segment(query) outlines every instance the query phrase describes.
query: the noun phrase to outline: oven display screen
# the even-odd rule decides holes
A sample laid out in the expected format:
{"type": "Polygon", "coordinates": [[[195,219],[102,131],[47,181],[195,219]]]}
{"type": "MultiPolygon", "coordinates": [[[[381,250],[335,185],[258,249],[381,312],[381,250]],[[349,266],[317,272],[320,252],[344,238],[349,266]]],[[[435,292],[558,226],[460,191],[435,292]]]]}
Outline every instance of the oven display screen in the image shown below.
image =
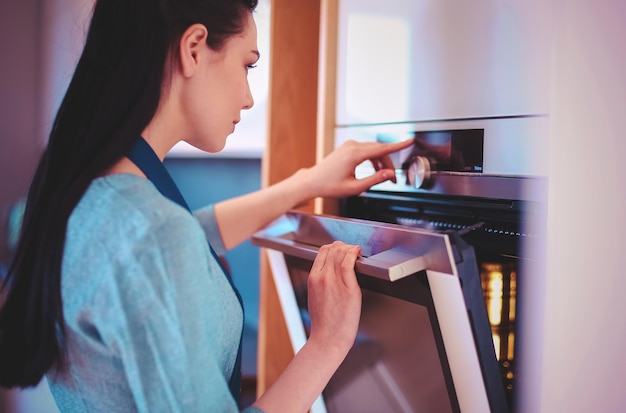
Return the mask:
{"type": "Polygon", "coordinates": [[[418,131],[413,132],[414,144],[402,165],[402,169],[408,169],[416,157],[420,156],[428,158],[434,170],[441,171],[479,173],[483,171],[484,129],[468,129],[464,130],[418,131]]]}

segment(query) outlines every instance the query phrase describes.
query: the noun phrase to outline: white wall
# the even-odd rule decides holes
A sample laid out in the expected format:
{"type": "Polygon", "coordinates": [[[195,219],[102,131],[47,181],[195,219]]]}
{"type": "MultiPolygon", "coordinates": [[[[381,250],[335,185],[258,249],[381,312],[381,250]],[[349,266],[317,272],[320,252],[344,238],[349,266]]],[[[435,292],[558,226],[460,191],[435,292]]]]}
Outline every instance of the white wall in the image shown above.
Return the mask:
{"type": "Polygon", "coordinates": [[[545,298],[545,328],[542,344],[543,361],[537,360],[539,371],[533,379],[540,383],[541,394],[533,394],[527,412],[626,412],[626,392],[622,386],[626,363],[623,356],[626,340],[625,254],[623,237],[626,230],[626,186],[623,181],[626,149],[626,49],[623,42],[626,37],[626,3],[620,0],[560,0],[554,2],[554,55],[552,77],[552,125],[549,148],[550,152],[548,210],[547,268],[545,298]]]}

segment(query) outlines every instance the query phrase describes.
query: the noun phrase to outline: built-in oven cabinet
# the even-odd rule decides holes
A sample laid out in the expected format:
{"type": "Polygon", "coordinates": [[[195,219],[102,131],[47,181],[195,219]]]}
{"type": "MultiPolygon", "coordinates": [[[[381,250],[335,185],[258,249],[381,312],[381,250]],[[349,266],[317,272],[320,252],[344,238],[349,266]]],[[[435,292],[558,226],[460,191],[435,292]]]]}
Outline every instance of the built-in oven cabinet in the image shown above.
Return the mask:
{"type": "Polygon", "coordinates": [[[493,0],[458,1],[454,0],[340,0],[338,6],[336,121],[339,126],[379,123],[539,114],[548,112],[548,81],[550,62],[546,40],[550,29],[549,13],[545,12],[550,3],[538,0],[517,2],[493,0]]]}

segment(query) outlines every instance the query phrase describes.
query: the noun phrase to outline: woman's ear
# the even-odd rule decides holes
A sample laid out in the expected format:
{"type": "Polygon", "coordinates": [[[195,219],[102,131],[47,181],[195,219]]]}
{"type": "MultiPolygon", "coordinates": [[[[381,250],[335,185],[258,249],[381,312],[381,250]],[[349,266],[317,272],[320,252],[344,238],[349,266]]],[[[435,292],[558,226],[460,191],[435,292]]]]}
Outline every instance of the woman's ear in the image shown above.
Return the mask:
{"type": "Polygon", "coordinates": [[[201,24],[193,24],[187,28],[181,37],[179,45],[179,56],[181,64],[181,68],[183,76],[188,77],[192,76],[195,72],[200,60],[200,57],[207,47],[206,41],[207,41],[208,32],[205,26],[201,24]]]}

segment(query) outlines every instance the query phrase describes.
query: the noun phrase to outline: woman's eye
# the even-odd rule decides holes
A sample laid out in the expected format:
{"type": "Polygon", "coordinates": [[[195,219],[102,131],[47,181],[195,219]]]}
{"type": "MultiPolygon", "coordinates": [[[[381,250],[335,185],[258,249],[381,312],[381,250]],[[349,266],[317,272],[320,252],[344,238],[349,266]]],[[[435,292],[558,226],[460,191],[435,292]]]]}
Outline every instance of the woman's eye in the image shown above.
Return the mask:
{"type": "Polygon", "coordinates": [[[247,65],[246,68],[246,70],[248,70],[256,68],[258,66],[255,64],[250,64],[252,65],[247,65]]]}

